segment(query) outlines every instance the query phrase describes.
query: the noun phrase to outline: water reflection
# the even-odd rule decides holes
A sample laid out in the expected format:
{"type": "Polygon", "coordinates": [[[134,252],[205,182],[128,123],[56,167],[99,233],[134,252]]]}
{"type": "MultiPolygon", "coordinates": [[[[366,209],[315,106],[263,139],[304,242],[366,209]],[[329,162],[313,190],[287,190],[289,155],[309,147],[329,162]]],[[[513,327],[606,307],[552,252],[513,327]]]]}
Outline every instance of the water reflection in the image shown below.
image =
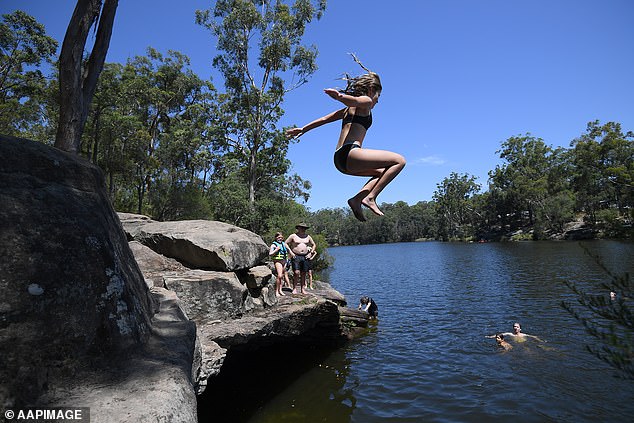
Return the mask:
{"type": "Polygon", "coordinates": [[[357,403],[354,393],[359,387],[361,381],[355,380],[348,380],[350,369],[350,361],[344,350],[337,350],[325,357],[317,364],[306,372],[302,377],[297,379],[280,391],[275,397],[258,409],[249,421],[251,423],[304,422],[345,422],[349,421],[357,403]]]}
{"type": "Polygon", "coordinates": [[[354,393],[359,384],[347,381],[350,367],[350,359],[346,357],[346,351],[339,349],[334,351],[330,348],[322,348],[300,344],[286,343],[253,351],[234,351],[228,355],[219,375],[213,379],[204,394],[198,398],[198,415],[200,423],[211,422],[292,422],[327,421],[332,422],[349,421],[356,404],[354,393]]]}

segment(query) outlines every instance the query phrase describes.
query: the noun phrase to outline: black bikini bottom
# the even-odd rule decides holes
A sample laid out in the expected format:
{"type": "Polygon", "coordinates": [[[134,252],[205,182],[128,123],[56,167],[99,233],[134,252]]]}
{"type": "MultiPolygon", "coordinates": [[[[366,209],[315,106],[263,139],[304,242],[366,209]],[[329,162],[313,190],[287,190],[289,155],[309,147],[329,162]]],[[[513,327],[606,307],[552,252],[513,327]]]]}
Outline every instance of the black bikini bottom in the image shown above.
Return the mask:
{"type": "Polygon", "coordinates": [[[347,174],[347,159],[350,151],[355,148],[360,148],[359,144],[351,143],[346,143],[336,150],[334,154],[334,164],[337,169],[342,173],[347,174]]]}

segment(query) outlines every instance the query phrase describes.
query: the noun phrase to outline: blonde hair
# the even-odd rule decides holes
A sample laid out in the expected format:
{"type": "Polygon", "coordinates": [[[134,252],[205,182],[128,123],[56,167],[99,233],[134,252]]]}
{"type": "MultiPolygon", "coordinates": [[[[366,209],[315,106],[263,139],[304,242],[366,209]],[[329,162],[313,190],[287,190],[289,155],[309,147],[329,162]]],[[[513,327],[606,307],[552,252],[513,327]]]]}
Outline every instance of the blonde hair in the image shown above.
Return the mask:
{"type": "Polygon", "coordinates": [[[368,95],[371,89],[378,91],[382,90],[382,87],[379,75],[376,73],[371,71],[361,63],[354,53],[349,53],[355,62],[361,66],[368,73],[357,77],[352,77],[346,73],[343,78],[347,83],[347,86],[342,92],[349,95],[355,96],[368,95]]]}

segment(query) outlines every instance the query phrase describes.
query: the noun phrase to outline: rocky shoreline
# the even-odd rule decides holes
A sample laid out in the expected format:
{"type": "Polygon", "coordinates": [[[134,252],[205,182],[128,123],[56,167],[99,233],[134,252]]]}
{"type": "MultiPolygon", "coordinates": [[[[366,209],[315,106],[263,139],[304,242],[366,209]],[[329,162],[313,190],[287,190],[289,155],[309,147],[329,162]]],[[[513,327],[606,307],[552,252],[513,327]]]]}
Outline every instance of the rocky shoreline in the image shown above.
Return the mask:
{"type": "Polygon", "coordinates": [[[0,136],[0,226],[2,235],[0,243],[0,287],[5,295],[0,304],[0,380],[0,402],[5,410],[32,407],[89,407],[91,422],[167,421],[197,422],[197,398],[219,372],[227,355],[235,350],[253,350],[277,343],[300,341],[332,346],[347,341],[351,334],[341,319],[364,325],[365,315],[346,308],[345,298],[326,283],[317,282],[318,289],[304,296],[288,295],[279,299],[275,297],[270,268],[264,264],[269,248],[258,235],[225,223],[208,221],[156,222],[144,216],[115,213],[109,202],[101,170],[81,158],[29,140],[0,136]]]}

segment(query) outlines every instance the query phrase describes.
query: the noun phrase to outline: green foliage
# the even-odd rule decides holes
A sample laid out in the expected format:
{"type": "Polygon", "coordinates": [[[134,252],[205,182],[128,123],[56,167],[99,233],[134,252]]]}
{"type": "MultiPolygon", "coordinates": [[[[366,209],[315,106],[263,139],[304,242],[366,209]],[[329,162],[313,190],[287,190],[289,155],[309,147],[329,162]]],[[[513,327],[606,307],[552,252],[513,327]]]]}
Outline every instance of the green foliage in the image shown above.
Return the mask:
{"type": "Polygon", "coordinates": [[[572,204],[566,200],[569,193],[565,173],[562,173],[562,158],[563,150],[554,150],[545,144],[542,139],[533,137],[528,134],[521,137],[512,137],[502,144],[499,156],[506,161],[505,165],[499,166],[489,174],[491,182],[490,190],[496,194],[491,198],[499,202],[499,208],[502,212],[500,220],[500,225],[508,225],[512,230],[527,226],[535,226],[534,237],[539,240],[551,230],[563,225],[562,219],[572,216],[572,204]]]}
{"type": "Polygon", "coordinates": [[[134,57],[124,66],[106,63],[97,87],[82,144],[82,152],[102,168],[107,175],[111,194],[122,210],[148,214],[158,219],[172,219],[198,211],[204,215],[210,215],[209,205],[202,204],[211,178],[214,153],[210,147],[210,114],[215,88],[208,82],[203,81],[187,69],[190,60],[180,53],[170,51],[166,57],[150,47],[147,57],[134,57]],[[190,207],[178,207],[173,204],[176,199],[188,201],[190,207]]]}
{"type": "Polygon", "coordinates": [[[473,233],[474,217],[473,197],[480,189],[480,185],[475,182],[476,178],[466,174],[462,175],[452,172],[449,177],[444,179],[441,183],[437,185],[437,190],[434,192],[433,197],[436,203],[437,215],[439,217],[440,235],[443,239],[448,240],[458,239],[463,240],[467,238],[473,233]]]}
{"type": "Polygon", "coordinates": [[[3,20],[0,24],[0,133],[33,138],[37,138],[43,127],[48,123],[46,113],[48,83],[41,69],[42,63],[52,63],[58,44],[55,40],[46,35],[44,26],[36,21],[32,16],[18,10],[10,14],[2,15],[3,20]]]}
{"type": "Polygon", "coordinates": [[[589,220],[595,220],[597,211],[608,208],[616,208],[622,216],[628,207],[632,207],[634,200],[634,133],[630,132],[623,134],[619,123],[610,122],[600,126],[599,121],[589,122],[586,133],[572,142],[573,151],[572,158],[573,166],[572,183],[577,196],[577,207],[587,212],[589,220]]]}
{"type": "Polygon", "coordinates": [[[218,97],[215,115],[222,136],[215,139],[214,148],[235,159],[244,170],[241,174],[248,189],[246,199],[250,208],[250,213],[240,213],[245,226],[256,231],[265,229],[256,219],[256,204],[259,199],[269,195],[275,184],[284,188],[281,192],[307,196],[303,189],[306,185],[297,174],[281,182],[273,179],[286,175],[290,165],[285,157],[289,142],[275,126],[284,112],[281,107],[285,93],[305,83],[316,69],[317,48],[300,45],[307,24],[320,17],[325,8],[325,2],[314,3],[308,0],[298,0],[291,5],[278,1],[225,0],[216,2],[213,10],[196,11],[196,22],[209,29],[217,40],[217,48],[221,53],[213,59],[214,66],[219,69],[224,78],[226,92],[218,97]],[[251,57],[251,51],[256,45],[258,49],[258,57],[251,57]],[[251,216],[251,220],[243,220],[247,216],[251,216]]]}
{"type": "MultiPolygon", "coordinates": [[[[608,282],[602,284],[599,288],[603,292],[599,294],[592,294],[582,289],[575,283],[566,280],[566,285],[576,294],[578,306],[575,306],[569,302],[561,302],[563,307],[584,325],[588,333],[598,340],[600,346],[586,346],[587,350],[616,369],[620,375],[629,379],[634,379],[634,316],[632,312],[634,293],[634,287],[631,283],[629,274],[616,275],[606,268],[600,258],[593,256],[594,261],[600,266],[608,277],[608,282]],[[609,292],[615,293],[615,298],[610,298],[609,292]]],[[[586,248],[586,253],[590,254],[586,248]]]]}

